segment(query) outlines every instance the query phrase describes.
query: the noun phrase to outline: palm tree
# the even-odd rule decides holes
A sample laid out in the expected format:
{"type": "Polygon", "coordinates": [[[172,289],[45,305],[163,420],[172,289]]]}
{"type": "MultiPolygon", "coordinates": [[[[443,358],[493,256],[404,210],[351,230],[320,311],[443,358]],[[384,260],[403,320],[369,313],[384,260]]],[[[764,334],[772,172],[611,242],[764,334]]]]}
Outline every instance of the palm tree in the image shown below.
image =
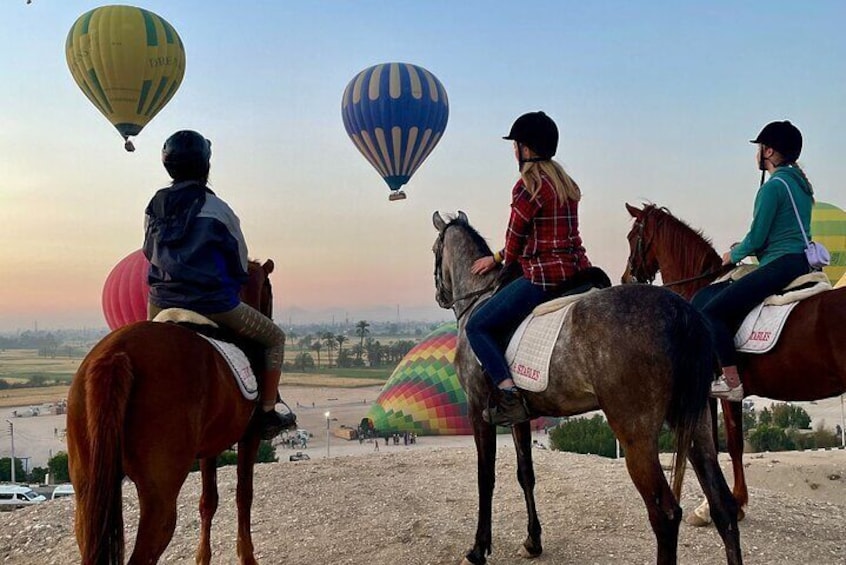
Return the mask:
{"type": "Polygon", "coordinates": [[[315,341],[310,345],[310,349],[316,352],[317,354],[317,367],[319,370],[320,366],[320,351],[322,347],[322,345],[319,339],[315,341]]]}
{"type": "Polygon", "coordinates": [[[329,332],[324,332],[321,336],[326,346],[327,352],[327,366],[331,366],[331,360],[332,352],[335,346],[335,337],[333,333],[329,332]]]}
{"type": "Polygon", "coordinates": [[[365,350],[363,345],[361,344],[357,344],[352,347],[352,352],[355,356],[357,360],[357,361],[361,362],[365,350]]]}
{"type": "Polygon", "coordinates": [[[295,346],[296,339],[300,337],[299,336],[296,332],[292,331],[291,331],[286,334],[287,339],[290,341],[290,344],[292,348],[295,346]]]}
{"type": "Polygon", "coordinates": [[[337,334],[336,336],[335,334],[335,339],[338,345],[339,355],[340,356],[343,344],[347,341],[347,337],[341,334],[337,334]]]}
{"type": "Polygon", "coordinates": [[[369,329],[370,324],[365,320],[361,320],[355,325],[356,331],[356,335],[360,336],[360,345],[363,350],[364,348],[364,340],[366,335],[369,334],[369,329]]]}

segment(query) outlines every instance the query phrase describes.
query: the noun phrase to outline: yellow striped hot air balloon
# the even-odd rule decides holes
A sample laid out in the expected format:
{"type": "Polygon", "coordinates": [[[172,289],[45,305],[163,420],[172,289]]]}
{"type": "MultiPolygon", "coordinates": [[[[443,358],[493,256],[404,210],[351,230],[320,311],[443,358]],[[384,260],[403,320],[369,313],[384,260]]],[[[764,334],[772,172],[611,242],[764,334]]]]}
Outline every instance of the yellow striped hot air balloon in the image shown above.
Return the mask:
{"type": "Polygon", "coordinates": [[[813,240],[823,244],[831,255],[831,264],[823,269],[833,285],[846,274],[846,212],[834,205],[823,202],[816,202],[812,211],[811,232],[813,240]]]}
{"type": "Polygon", "coordinates": [[[97,7],[79,17],[69,31],[66,43],[66,57],[69,68],[77,84],[98,110],[114,125],[126,142],[124,147],[131,152],[134,148],[128,137],[138,135],[143,128],[164,106],[173,96],[182,81],[185,67],[185,53],[183,44],[175,29],[161,17],[144,9],[123,5],[97,7]]]}

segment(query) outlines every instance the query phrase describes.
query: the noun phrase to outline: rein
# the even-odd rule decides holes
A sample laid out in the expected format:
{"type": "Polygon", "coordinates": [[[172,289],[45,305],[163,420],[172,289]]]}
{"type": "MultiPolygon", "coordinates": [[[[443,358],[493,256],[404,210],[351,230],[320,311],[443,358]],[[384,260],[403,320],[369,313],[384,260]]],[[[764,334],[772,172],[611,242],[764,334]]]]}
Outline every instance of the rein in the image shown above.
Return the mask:
{"type": "Polygon", "coordinates": [[[707,278],[716,275],[722,275],[736,267],[733,265],[724,265],[717,269],[711,270],[699,275],[663,284],[662,287],[670,287],[707,278]]]}
{"type": "Polygon", "coordinates": [[[456,314],[456,321],[458,321],[477,304],[482,295],[493,291],[496,286],[496,280],[486,287],[480,290],[472,292],[454,299],[449,307],[451,308],[458,302],[470,298],[474,299],[464,308],[456,314]]]}

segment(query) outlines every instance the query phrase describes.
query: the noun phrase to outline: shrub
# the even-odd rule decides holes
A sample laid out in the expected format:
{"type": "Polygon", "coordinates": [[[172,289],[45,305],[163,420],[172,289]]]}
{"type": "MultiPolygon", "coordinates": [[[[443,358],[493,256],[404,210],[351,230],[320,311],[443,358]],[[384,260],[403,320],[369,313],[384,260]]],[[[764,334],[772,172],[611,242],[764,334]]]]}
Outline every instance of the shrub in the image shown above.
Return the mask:
{"type": "Polygon", "coordinates": [[[612,458],[616,456],[616,444],[615,437],[610,427],[602,416],[595,415],[590,418],[576,418],[567,420],[551,430],[550,435],[550,444],[552,449],[583,454],[594,454],[612,458]]]}
{"type": "MultiPolygon", "coordinates": [[[[5,458],[0,458],[0,481],[11,481],[11,460],[10,456],[5,458]]],[[[26,475],[24,471],[22,460],[18,458],[15,458],[15,476],[16,482],[24,482],[26,479],[26,475]]]]}
{"type": "Polygon", "coordinates": [[[66,452],[60,451],[48,461],[48,467],[52,483],[66,483],[70,482],[68,460],[68,456],[66,452]]]}
{"type": "Polygon", "coordinates": [[[792,450],[796,448],[795,440],[788,436],[782,428],[769,424],[760,424],[755,429],[750,431],[748,435],[748,440],[755,451],[779,451],[792,450]]]}

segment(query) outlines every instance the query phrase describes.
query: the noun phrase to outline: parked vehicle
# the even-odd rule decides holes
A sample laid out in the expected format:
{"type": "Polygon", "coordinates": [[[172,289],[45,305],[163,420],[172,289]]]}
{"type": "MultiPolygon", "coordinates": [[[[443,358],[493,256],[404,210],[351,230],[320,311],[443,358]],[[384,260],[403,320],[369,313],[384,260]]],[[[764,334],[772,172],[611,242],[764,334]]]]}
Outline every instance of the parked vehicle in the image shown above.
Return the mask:
{"type": "Polygon", "coordinates": [[[74,488],[72,484],[60,484],[54,488],[51,496],[51,500],[66,497],[73,497],[75,494],[74,488]]]}
{"type": "Polygon", "coordinates": [[[289,456],[289,461],[293,461],[310,460],[310,459],[309,455],[300,451],[296,452],[296,453],[289,456]]]}
{"type": "Polygon", "coordinates": [[[16,485],[0,485],[0,508],[7,509],[11,509],[40,503],[46,500],[46,497],[35,492],[28,486],[16,485]]]}

